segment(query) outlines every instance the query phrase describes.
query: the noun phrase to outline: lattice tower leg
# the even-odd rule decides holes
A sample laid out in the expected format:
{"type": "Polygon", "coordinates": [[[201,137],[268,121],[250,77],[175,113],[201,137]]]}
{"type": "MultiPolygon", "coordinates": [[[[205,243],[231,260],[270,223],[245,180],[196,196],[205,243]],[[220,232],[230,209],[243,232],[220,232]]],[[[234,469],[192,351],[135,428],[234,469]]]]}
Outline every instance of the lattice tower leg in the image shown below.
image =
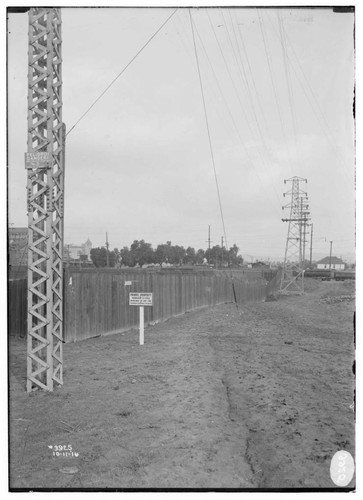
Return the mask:
{"type": "Polygon", "coordinates": [[[63,209],[64,187],[64,127],[62,122],[61,39],[61,24],[60,9],[32,8],[29,12],[28,118],[28,152],[35,157],[41,154],[47,155],[48,161],[45,165],[35,161],[32,167],[28,169],[28,318],[27,359],[27,392],[37,389],[53,391],[53,385],[62,385],[62,343],[63,271],[62,267],[63,251],[63,209]]]}

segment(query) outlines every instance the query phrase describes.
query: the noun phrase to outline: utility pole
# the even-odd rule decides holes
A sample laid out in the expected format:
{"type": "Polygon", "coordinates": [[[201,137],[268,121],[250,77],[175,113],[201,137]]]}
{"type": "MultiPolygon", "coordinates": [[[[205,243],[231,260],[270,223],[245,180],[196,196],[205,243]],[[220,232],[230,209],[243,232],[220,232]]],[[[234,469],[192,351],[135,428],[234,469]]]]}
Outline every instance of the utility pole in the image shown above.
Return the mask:
{"type": "Polygon", "coordinates": [[[221,266],[223,269],[223,241],[224,239],[222,235],[221,240],[221,266]]]}
{"type": "Polygon", "coordinates": [[[27,172],[28,251],[28,288],[27,305],[28,309],[27,322],[27,393],[38,389],[53,391],[54,386],[61,386],[63,382],[63,255],[64,173],[65,127],[62,121],[62,104],[61,8],[34,7],[29,9],[28,54],[28,128],[27,151],[25,155],[25,165],[27,172]]]}
{"type": "Polygon", "coordinates": [[[303,198],[307,200],[307,193],[300,189],[300,183],[308,180],[295,176],[284,181],[284,183],[291,182],[291,189],[283,195],[290,195],[290,202],[281,208],[290,208],[290,217],[281,220],[288,223],[288,230],[286,242],[284,263],[280,286],[280,293],[296,293],[300,294],[304,292],[304,284],[303,279],[304,275],[302,262],[303,254],[302,238],[303,232],[303,224],[307,224],[309,212],[306,211],[308,206],[303,204],[303,198]]]}
{"type": "Polygon", "coordinates": [[[306,202],[307,200],[307,196],[305,199],[305,204],[302,205],[301,218],[303,219],[302,222],[302,259],[303,269],[305,269],[305,256],[306,242],[307,242],[306,238],[308,222],[309,217],[310,213],[308,210],[309,206],[306,202]]]}
{"type": "Polygon", "coordinates": [[[299,230],[299,259],[301,263],[302,261],[302,249],[303,241],[302,234],[303,222],[302,218],[303,208],[303,198],[301,195],[300,200],[300,214],[299,214],[301,221],[300,219],[299,230]]]}
{"type": "Polygon", "coordinates": [[[305,269],[305,256],[306,238],[306,223],[304,223],[303,228],[303,250],[302,261],[303,269],[305,269]]]}
{"type": "Polygon", "coordinates": [[[329,271],[331,270],[331,266],[332,252],[332,247],[333,241],[330,241],[330,249],[329,264],[329,271]]]}
{"type": "Polygon", "coordinates": [[[310,241],[310,265],[312,265],[312,256],[313,240],[313,224],[311,224],[310,241]]]}
{"type": "Polygon", "coordinates": [[[305,192],[304,194],[300,196],[300,200],[299,229],[299,259],[304,270],[305,266],[305,255],[306,239],[308,215],[311,213],[308,210],[309,206],[307,203],[307,197],[305,192]]]}
{"type": "Polygon", "coordinates": [[[108,235],[106,231],[106,266],[109,267],[110,267],[109,258],[109,250],[108,235]]]}
{"type": "Polygon", "coordinates": [[[208,227],[208,241],[207,239],[208,245],[208,258],[207,260],[209,265],[210,261],[210,245],[211,241],[210,236],[210,224],[208,227]]]}

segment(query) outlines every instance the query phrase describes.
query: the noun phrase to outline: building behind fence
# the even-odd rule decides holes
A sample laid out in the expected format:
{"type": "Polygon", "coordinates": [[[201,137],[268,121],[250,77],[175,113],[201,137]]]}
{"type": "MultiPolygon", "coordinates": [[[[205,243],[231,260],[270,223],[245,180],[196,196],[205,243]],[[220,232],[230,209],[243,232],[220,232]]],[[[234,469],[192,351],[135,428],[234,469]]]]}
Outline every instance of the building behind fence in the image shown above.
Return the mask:
{"type": "MultiPolygon", "coordinates": [[[[275,277],[268,283],[262,276],[260,271],[248,270],[242,271],[162,269],[158,270],[132,269],[121,270],[109,269],[67,269],[64,276],[64,341],[70,342],[128,330],[137,326],[139,321],[138,307],[129,305],[129,292],[153,292],[153,307],[145,307],[145,324],[155,323],[200,308],[214,306],[221,303],[237,301],[238,305],[250,300],[263,300],[275,287],[275,277]]],[[[9,335],[26,336],[26,280],[9,281],[9,335]]]]}

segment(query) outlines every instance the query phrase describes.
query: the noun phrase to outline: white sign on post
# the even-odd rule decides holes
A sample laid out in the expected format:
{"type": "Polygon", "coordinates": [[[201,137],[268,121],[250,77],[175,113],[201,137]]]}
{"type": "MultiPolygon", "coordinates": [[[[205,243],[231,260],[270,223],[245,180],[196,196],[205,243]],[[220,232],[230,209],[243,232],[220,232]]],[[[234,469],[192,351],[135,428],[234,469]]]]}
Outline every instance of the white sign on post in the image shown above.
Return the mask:
{"type": "Polygon", "coordinates": [[[153,305],[152,300],[153,293],[148,293],[130,292],[129,295],[129,305],[144,306],[151,306],[153,305]]]}
{"type": "Polygon", "coordinates": [[[129,292],[129,305],[135,306],[139,306],[139,314],[140,319],[139,334],[139,341],[140,345],[144,345],[144,306],[153,306],[153,294],[151,293],[129,292]]]}

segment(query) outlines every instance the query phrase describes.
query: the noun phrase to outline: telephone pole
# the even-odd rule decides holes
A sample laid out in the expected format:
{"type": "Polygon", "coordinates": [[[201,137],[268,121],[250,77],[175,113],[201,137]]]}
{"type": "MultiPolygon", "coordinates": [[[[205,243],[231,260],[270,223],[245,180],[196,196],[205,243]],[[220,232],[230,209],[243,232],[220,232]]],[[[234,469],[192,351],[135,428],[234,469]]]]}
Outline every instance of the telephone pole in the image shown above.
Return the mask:
{"type": "Polygon", "coordinates": [[[210,224],[208,227],[208,241],[207,239],[208,245],[208,258],[207,260],[209,265],[210,261],[210,246],[211,242],[210,235],[210,224]]]}
{"type": "Polygon", "coordinates": [[[313,224],[311,224],[310,241],[310,265],[312,265],[312,256],[313,240],[313,224]]]}
{"type": "Polygon", "coordinates": [[[221,240],[221,269],[223,266],[223,241],[224,239],[222,235],[221,240]]]}
{"type": "Polygon", "coordinates": [[[280,286],[280,293],[296,293],[300,294],[304,292],[303,271],[302,261],[304,252],[303,247],[303,227],[307,224],[309,211],[307,212],[308,205],[303,203],[307,198],[307,193],[301,190],[300,183],[305,182],[308,180],[295,176],[289,179],[283,181],[291,183],[291,189],[284,194],[284,197],[290,194],[290,202],[286,205],[282,207],[283,211],[286,208],[290,209],[290,213],[289,218],[281,220],[288,223],[288,229],[286,242],[284,263],[280,286]]]}
{"type": "Polygon", "coordinates": [[[309,206],[307,203],[307,196],[302,196],[301,199],[301,205],[300,216],[302,220],[301,221],[301,251],[302,253],[301,258],[302,264],[302,268],[305,269],[305,255],[306,241],[307,243],[306,237],[308,222],[310,213],[308,210],[309,206]]]}
{"type": "Polygon", "coordinates": [[[330,241],[330,249],[329,264],[329,271],[331,270],[331,266],[332,252],[332,247],[333,241],[330,241]]]}
{"type": "Polygon", "coordinates": [[[109,267],[110,267],[109,258],[109,250],[108,235],[106,231],[106,266],[109,267]]]}

